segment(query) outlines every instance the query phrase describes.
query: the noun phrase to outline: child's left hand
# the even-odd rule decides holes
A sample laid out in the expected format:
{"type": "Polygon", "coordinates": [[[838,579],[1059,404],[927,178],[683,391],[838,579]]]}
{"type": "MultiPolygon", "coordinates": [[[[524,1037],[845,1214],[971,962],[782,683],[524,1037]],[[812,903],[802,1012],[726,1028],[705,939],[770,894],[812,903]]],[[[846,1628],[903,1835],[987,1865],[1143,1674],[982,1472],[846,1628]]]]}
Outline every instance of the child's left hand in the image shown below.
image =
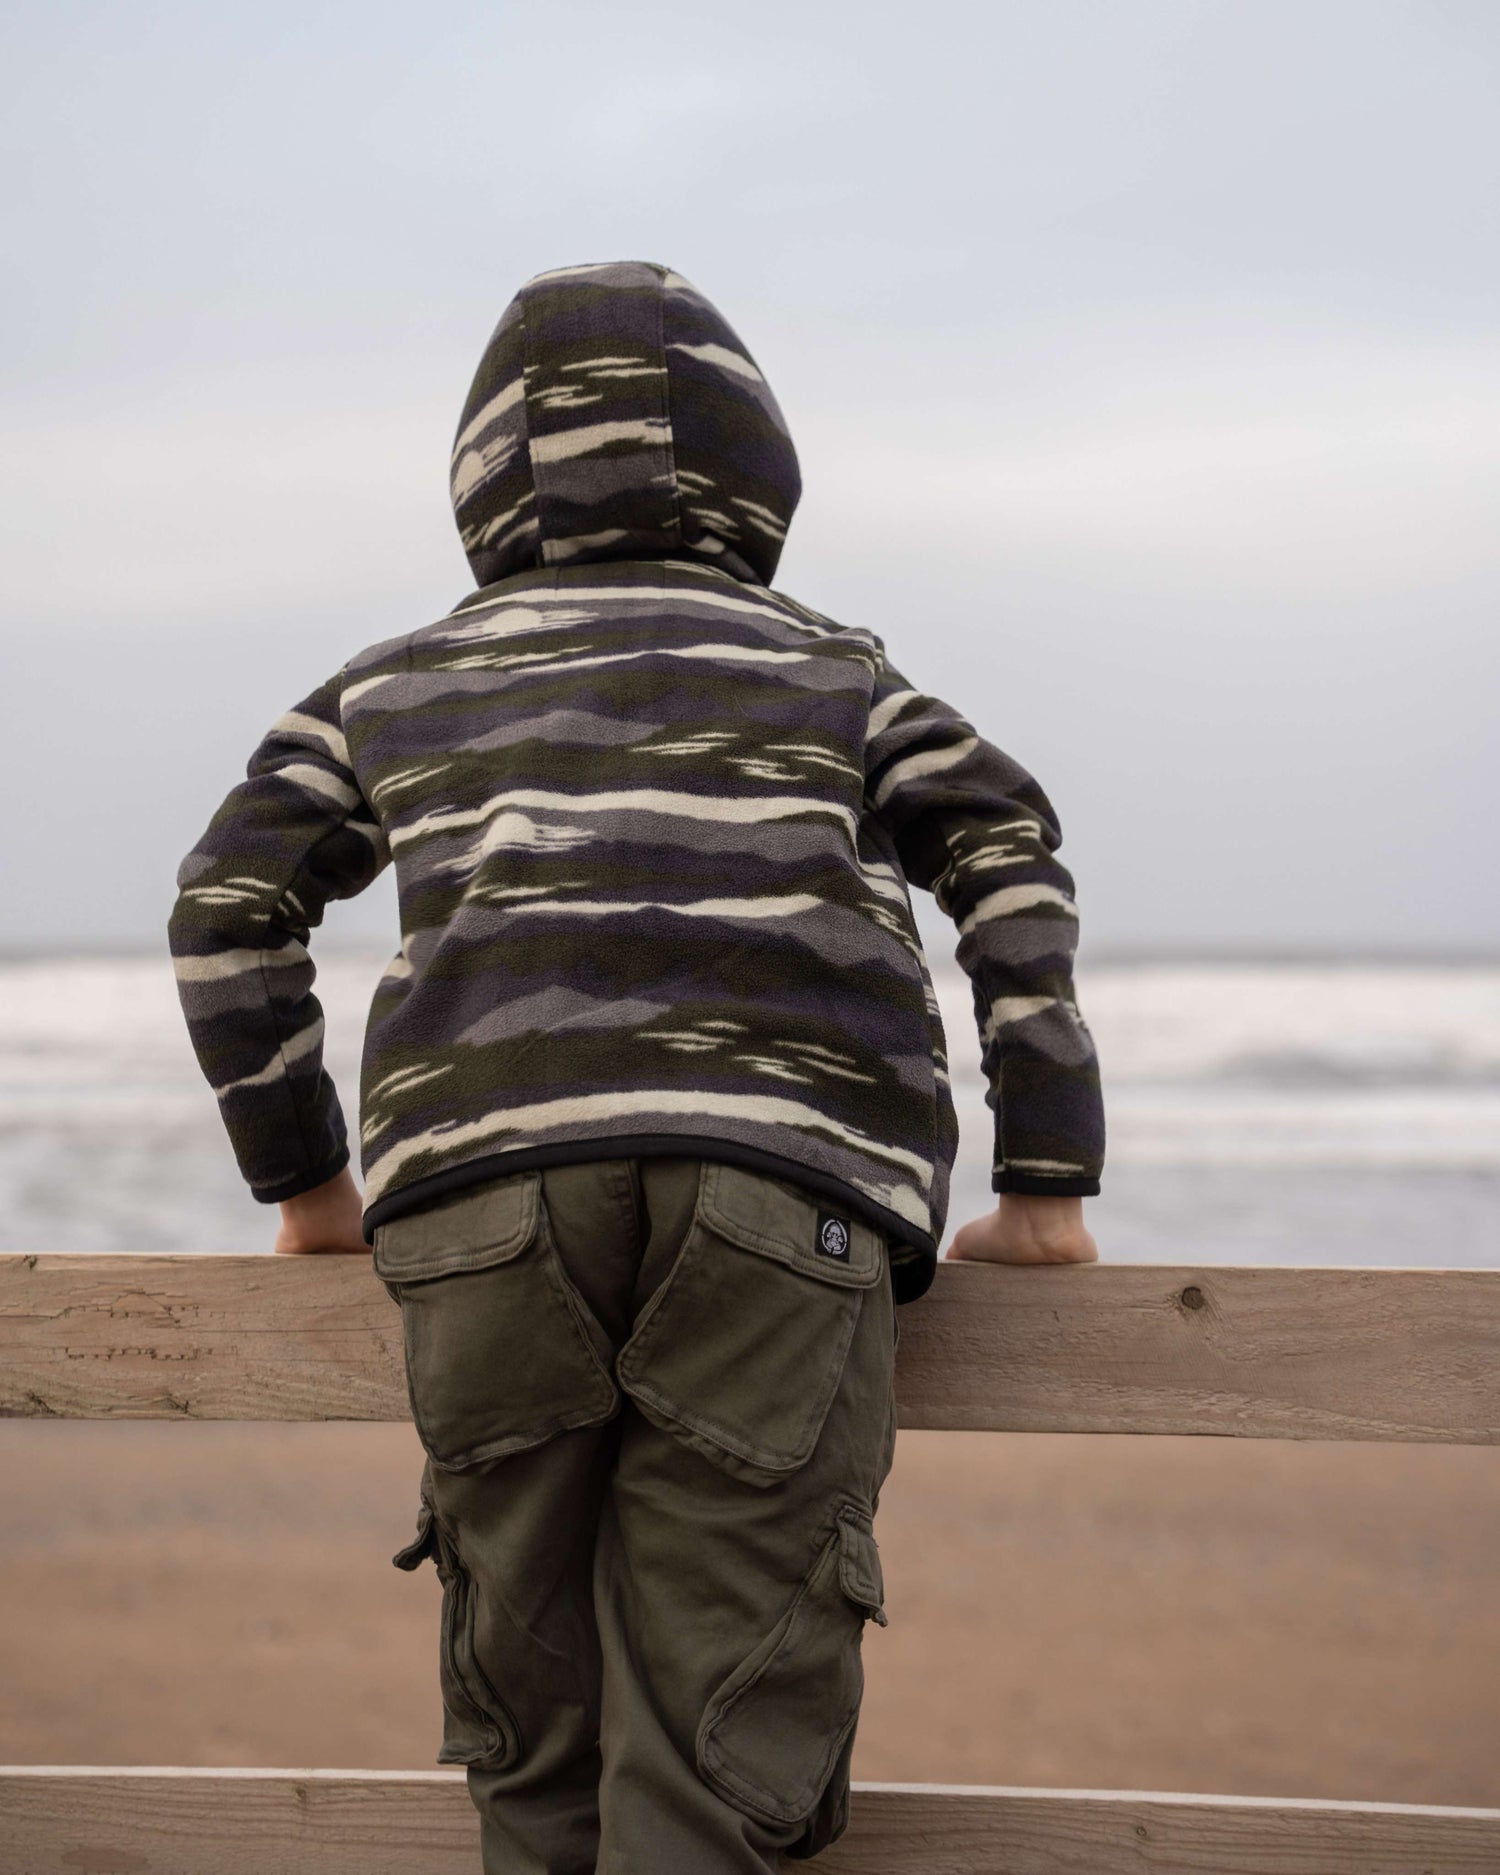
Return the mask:
{"type": "Polygon", "coordinates": [[[282,1223],[273,1248],[279,1254],[343,1253],[369,1255],[370,1248],[362,1233],[362,1199],[348,1166],[326,1183],[280,1204],[282,1223]]]}
{"type": "Polygon", "coordinates": [[[1083,1221],[1083,1199],[1003,1193],[996,1211],[965,1225],[956,1234],[947,1252],[948,1258],[1028,1265],[1083,1263],[1098,1260],[1098,1247],[1083,1221]]]}

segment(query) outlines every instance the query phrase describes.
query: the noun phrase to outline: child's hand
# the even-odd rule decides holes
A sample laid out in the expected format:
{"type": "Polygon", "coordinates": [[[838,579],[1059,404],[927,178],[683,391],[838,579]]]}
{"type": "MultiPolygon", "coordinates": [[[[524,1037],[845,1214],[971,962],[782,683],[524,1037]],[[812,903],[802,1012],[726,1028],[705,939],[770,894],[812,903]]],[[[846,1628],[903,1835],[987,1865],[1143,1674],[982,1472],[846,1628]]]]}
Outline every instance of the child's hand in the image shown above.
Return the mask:
{"type": "Polygon", "coordinates": [[[280,1204],[282,1223],[273,1249],[280,1254],[343,1253],[369,1255],[370,1247],[364,1239],[361,1226],[362,1200],[347,1165],[339,1174],[322,1185],[280,1204]]]}
{"type": "Polygon", "coordinates": [[[1096,1262],[1099,1250],[1083,1222],[1082,1198],[1037,1196],[1002,1192],[997,1211],[964,1225],[956,1234],[946,1254],[951,1258],[1028,1265],[1096,1262]]]}

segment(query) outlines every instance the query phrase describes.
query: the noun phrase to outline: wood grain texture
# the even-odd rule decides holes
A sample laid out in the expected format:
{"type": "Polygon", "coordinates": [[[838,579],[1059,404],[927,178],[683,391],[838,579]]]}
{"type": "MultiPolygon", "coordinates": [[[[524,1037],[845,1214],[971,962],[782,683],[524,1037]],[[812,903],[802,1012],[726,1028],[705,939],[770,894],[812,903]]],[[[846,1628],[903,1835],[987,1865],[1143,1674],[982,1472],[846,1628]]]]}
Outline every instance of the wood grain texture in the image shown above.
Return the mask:
{"type": "MultiPolygon", "coordinates": [[[[902,1310],[898,1378],[902,1425],[910,1428],[1231,1435],[1253,1437],[1484,1443],[1500,1441],[1500,1270],[1237,1268],[1101,1264],[1055,1270],[943,1264],[930,1294],[902,1310]]],[[[311,1420],[406,1418],[398,1312],[362,1257],[0,1256],[0,1415],[42,1417],[311,1420]]]]}
{"type": "Polygon", "coordinates": [[[1500,1438],[1500,1270],[1382,1269],[1101,1265],[1022,1269],[947,1264],[929,1295],[903,1313],[900,1379],[901,1425],[925,1428],[1222,1435],[1274,1438],[1494,1443],[1500,1438]]]}
{"type": "Polygon", "coordinates": [[[53,1767],[0,1767],[0,1875],[392,1875],[476,1875],[479,1865],[478,1826],[462,1772],[391,1772],[128,1769],[53,1767]]]}
{"type": "Polygon", "coordinates": [[[339,1256],[89,1255],[0,1256],[0,1415],[32,1417],[271,1420],[398,1420],[409,1416],[402,1355],[400,1313],[364,1258],[339,1256]]]}
{"type": "MultiPolygon", "coordinates": [[[[856,1784],[848,1833],[815,1864],[833,1875],[1266,1875],[1493,1875],[1500,1862],[1500,1811],[1183,1796],[1153,1793],[856,1784]]],[[[0,1767],[0,1870],[6,1875],[326,1875],[472,1875],[478,1864],[477,1826],[461,1772],[195,1771],[0,1767]]]]}
{"type": "Polygon", "coordinates": [[[1500,1869],[1500,1811],[1249,1799],[1151,1793],[905,1785],[856,1785],[847,1834],[811,1866],[833,1875],[1482,1875],[1500,1869]]]}

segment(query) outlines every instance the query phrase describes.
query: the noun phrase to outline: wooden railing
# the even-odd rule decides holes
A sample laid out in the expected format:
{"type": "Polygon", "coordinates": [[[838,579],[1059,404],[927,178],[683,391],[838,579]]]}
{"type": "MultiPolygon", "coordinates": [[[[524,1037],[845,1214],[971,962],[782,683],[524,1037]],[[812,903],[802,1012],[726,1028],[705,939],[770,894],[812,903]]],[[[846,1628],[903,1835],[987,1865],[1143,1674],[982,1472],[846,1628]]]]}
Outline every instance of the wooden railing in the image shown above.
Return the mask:
{"type": "MultiPolygon", "coordinates": [[[[1102,1264],[1058,1270],[942,1265],[932,1293],[903,1312],[897,1390],[904,1427],[1474,1443],[1500,1443],[1500,1271],[1196,1268],[1102,1264]]],[[[408,1417],[397,1313],[360,1258],[39,1255],[0,1257],[0,1415],[29,1417],[396,1421],[408,1417]]],[[[843,1875],[1443,1875],[1495,1875],[1500,1869],[1500,1810],[1085,1791],[858,1784],[850,1831],[817,1865],[843,1875]]],[[[477,1826],[460,1772],[222,1771],[25,1766],[0,1770],[0,1870],[7,1875],[204,1875],[476,1875],[477,1826]]]]}

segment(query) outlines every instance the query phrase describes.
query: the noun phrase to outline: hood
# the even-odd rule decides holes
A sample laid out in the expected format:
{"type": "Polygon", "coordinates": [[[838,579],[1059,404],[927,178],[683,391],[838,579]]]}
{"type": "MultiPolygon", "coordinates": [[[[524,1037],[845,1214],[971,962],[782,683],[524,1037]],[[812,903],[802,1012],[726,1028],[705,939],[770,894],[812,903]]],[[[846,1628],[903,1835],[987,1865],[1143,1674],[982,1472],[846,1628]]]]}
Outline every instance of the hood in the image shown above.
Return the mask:
{"type": "Polygon", "coordinates": [[[770,583],[801,488],[796,455],[780,408],[747,349],[718,311],[682,277],[654,263],[621,262],[568,268],[538,275],[515,295],[490,338],[466,401],[453,451],[450,488],[461,538],[477,583],[484,586],[525,569],[613,559],[683,557],[702,560],[751,583],[770,583]]]}

